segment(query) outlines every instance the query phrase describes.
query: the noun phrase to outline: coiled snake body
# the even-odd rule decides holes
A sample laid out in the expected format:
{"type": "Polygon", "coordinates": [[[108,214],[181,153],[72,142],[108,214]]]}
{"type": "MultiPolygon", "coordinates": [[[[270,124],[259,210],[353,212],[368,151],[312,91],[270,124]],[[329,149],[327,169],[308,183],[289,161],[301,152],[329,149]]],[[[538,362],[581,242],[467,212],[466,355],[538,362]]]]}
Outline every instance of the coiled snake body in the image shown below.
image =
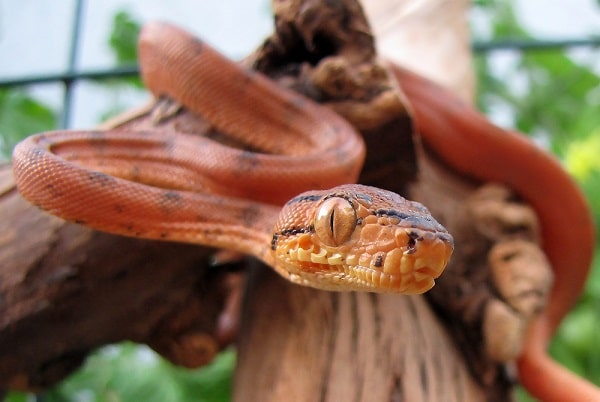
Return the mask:
{"type": "Polygon", "coordinates": [[[16,147],[13,154],[15,176],[19,191],[33,203],[63,218],[117,234],[193,243],[226,248],[256,256],[293,282],[329,290],[363,290],[379,292],[421,293],[430,289],[446,265],[453,249],[452,237],[432,218],[424,207],[387,191],[360,185],[331,186],[356,181],[364,158],[365,148],[360,135],[341,117],[303,97],[279,87],[261,75],[243,70],[188,34],[170,25],[152,24],[145,28],[140,39],[140,59],[144,81],[156,96],[168,96],[207,118],[215,127],[257,152],[234,149],[205,138],[180,133],[59,131],[31,136],[16,147]],[[277,207],[301,191],[309,190],[286,203],[283,209],[277,207]]]}

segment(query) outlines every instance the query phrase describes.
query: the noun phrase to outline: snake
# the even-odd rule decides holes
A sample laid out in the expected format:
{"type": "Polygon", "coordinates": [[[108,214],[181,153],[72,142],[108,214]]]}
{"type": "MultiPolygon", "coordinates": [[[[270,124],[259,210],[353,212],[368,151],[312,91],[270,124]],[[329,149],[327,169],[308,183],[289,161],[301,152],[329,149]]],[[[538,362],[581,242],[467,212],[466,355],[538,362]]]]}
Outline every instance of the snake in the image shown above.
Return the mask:
{"type": "MultiPolygon", "coordinates": [[[[12,157],[17,188],[32,203],[63,218],[116,234],[222,247],[256,256],[292,282],[327,290],[356,290],[376,292],[422,293],[430,289],[447,264],[453,249],[452,237],[421,204],[384,190],[355,183],[365,154],[364,143],[352,127],[334,113],[297,94],[280,87],[257,72],[245,71],[181,29],[162,23],[150,23],[143,28],[139,42],[141,73],[145,84],[156,97],[168,97],[208,119],[213,127],[232,136],[246,148],[240,151],[205,138],[181,133],[125,131],[54,131],[31,136],[16,146],[12,157]]],[[[547,356],[546,347],[552,334],[580,292],[588,272],[595,242],[593,224],[585,198],[557,161],[517,133],[498,128],[439,85],[390,62],[390,68],[408,100],[425,147],[458,172],[482,181],[496,181],[508,185],[536,210],[542,224],[542,245],[552,265],[555,279],[548,306],[532,324],[518,363],[520,381],[532,394],[545,401],[600,399],[599,389],[568,372],[547,356]]]]}
{"type": "Polygon", "coordinates": [[[37,206],[62,218],[108,232],[137,237],[191,243],[227,249],[257,257],[291,282],[326,290],[347,290],[417,294],[429,290],[446,266],[453,249],[453,238],[423,205],[382,189],[356,184],[365,155],[365,147],[361,135],[342,117],[306,98],[279,86],[259,73],[242,69],[207,45],[177,27],[158,23],[145,26],[138,41],[142,76],[146,85],[156,97],[173,99],[208,120],[215,129],[242,145],[241,149],[222,144],[210,138],[185,133],[116,130],[100,131],[81,130],[45,132],[27,138],[13,150],[13,164],[17,188],[23,196],[37,206]]]}

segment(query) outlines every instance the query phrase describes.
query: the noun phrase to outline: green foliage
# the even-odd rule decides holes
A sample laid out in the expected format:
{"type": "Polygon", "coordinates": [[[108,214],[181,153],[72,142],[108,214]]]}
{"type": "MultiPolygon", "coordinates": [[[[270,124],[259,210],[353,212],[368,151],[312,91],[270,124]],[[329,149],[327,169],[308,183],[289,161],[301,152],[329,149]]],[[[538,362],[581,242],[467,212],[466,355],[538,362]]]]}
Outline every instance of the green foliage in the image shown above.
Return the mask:
{"type": "Polygon", "coordinates": [[[541,133],[550,140],[552,151],[560,156],[564,156],[570,142],[574,140],[585,140],[593,135],[593,130],[600,126],[600,115],[597,107],[585,102],[600,85],[600,78],[589,69],[576,63],[570,59],[562,52],[531,52],[522,56],[519,68],[530,84],[527,92],[516,104],[518,112],[516,123],[516,127],[524,132],[531,133],[535,131],[541,133]]]}
{"type": "Polygon", "coordinates": [[[3,402],[33,402],[33,397],[27,394],[12,392],[14,393],[10,393],[4,398],[3,402]]]}
{"type": "Polygon", "coordinates": [[[32,133],[48,130],[55,128],[57,124],[57,119],[55,113],[48,107],[28,95],[25,91],[17,89],[0,89],[0,161],[10,159],[10,155],[14,146],[19,141],[32,133]]]}
{"type": "Polygon", "coordinates": [[[133,18],[128,12],[121,10],[114,16],[113,21],[109,44],[114,53],[118,65],[134,64],[137,60],[137,40],[140,30],[140,23],[133,18]]]}
{"type": "MultiPolygon", "coordinates": [[[[111,31],[108,44],[115,58],[116,66],[128,66],[135,65],[137,61],[137,40],[141,27],[141,23],[136,18],[126,11],[122,10],[115,14],[113,18],[111,31]]],[[[123,112],[127,107],[123,100],[123,95],[133,90],[144,90],[144,85],[139,77],[113,77],[115,78],[105,79],[97,82],[101,87],[107,90],[105,95],[111,98],[109,109],[105,110],[99,117],[99,121],[105,121],[123,112]]]]}
{"type": "MultiPolygon", "coordinates": [[[[600,330],[600,323],[598,319],[600,303],[597,291],[590,288],[594,286],[591,281],[581,301],[577,306],[564,320],[559,331],[557,339],[551,345],[550,352],[567,367],[578,374],[588,378],[596,384],[600,384],[600,350],[598,346],[597,337],[600,330]]],[[[597,269],[593,272],[592,281],[597,283],[600,278],[597,269]]]]}
{"type": "MultiPolygon", "coordinates": [[[[570,173],[578,179],[584,191],[592,209],[596,223],[596,227],[600,229],[600,124],[598,116],[594,116],[593,107],[587,107],[581,118],[582,122],[576,122],[574,126],[578,125],[579,127],[590,124],[589,129],[584,128],[580,131],[590,133],[587,137],[580,138],[574,140],[565,147],[563,160],[566,168],[570,173]]],[[[589,284],[594,286],[590,291],[597,295],[600,295],[600,277],[596,285],[593,277],[589,284]]],[[[600,110],[600,106],[595,109],[600,110]]]]}
{"type": "MultiPolygon", "coordinates": [[[[141,27],[141,23],[136,18],[126,11],[122,10],[115,14],[113,18],[111,33],[108,43],[114,55],[117,66],[135,65],[137,61],[137,40],[141,27]]],[[[113,78],[99,82],[104,87],[109,89],[108,94],[112,99],[110,108],[101,114],[99,121],[104,121],[123,112],[126,108],[121,100],[122,93],[134,89],[143,90],[144,86],[139,77],[113,78]]]]}
{"type": "MultiPolygon", "coordinates": [[[[230,349],[220,353],[211,364],[195,370],[176,367],[156,354],[147,347],[131,343],[124,343],[105,347],[90,355],[83,367],[42,395],[45,402],[224,402],[230,401],[232,396],[232,373],[235,365],[236,355],[234,350],[230,349]]],[[[3,402],[34,402],[33,396],[25,393],[11,392],[4,398],[3,402]]]]}
{"type": "Polygon", "coordinates": [[[46,402],[72,402],[84,400],[94,402],[131,401],[160,402],[183,402],[187,401],[204,402],[223,402],[231,400],[231,370],[235,362],[235,353],[231,350],[221,353],[213,363],[200,370],[189,370],[175,367],[156,355],[148,349],[134,344],[126,343],[118,346],[110,346],[101,350],[89,357],[84,367],[45,395],[46,402]]]}

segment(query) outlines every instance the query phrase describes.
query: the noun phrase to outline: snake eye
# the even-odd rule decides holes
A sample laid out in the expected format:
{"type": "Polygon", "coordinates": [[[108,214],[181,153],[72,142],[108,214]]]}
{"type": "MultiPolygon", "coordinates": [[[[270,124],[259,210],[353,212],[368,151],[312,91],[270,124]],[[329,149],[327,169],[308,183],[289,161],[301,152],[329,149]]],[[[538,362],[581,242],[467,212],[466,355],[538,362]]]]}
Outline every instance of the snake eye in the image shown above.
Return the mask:
{"type": "Polygon", "coordinates": [[[352,234],[356,226],[357,222],[356,212],[352,204],[346,199],[339,197],[333,197],[324,201],[320,206],[316,215],[314,225],[316,233],[321,240],[327,245],[332,246],[339,246],[348,240],[352,234]]]}

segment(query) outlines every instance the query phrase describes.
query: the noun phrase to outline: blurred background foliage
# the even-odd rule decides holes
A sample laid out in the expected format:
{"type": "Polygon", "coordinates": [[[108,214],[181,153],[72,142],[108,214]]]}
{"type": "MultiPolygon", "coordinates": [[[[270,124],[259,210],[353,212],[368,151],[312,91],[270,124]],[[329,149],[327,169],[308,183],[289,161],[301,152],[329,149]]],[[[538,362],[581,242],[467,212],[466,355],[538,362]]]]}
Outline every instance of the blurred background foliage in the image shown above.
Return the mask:
{"type": "MultiPolygon", "coordinates": [[[[477,106],[506,127],[511,127],[532,136],[534,140],[557,155],[583,188],[592,207],[597,224],[600,223],[600,95],[600,79],[597,65],[592,65],[598,54],[597,49],[592,49],[589,56],[578,54],[569,49],[521,51],[513,50],[477,54],[474,58],[478,81],[477,106]],[[501,69],[497,67],[497,56],[503,57],[501,69]]],[[[102,348],[90,357],[80,370],[45,394],[36,396],[12,393],[5,397],[6,402],[41,400],[51,402],[83,402],[144,401],[150,402],[229,401],[231,396],[231,376],[235,360],[235,351],[224,351],[210,366],[197,370],[186,370],[174,367],[143,346],[124,343],[102,348]]],[[[565,320],[551,346],[551,353],[568,368],[600,385],[600,348],[596,339],[600,329],[600,271],[597,258],[589,281],[580,302],[565,320]]],[[[57,127],[58,113],[29,95],[26,88],[0,89],[0,159],[8,159],[13,145],[26,135],[57,127]]],[[[473,11],[486,23],[484,32],[472,29],[475,41],[517,40],[535,40],[520,24],[511,1],[480,0],[473,3],[473,11]]],[[[136,62],[136,39],[140,25],[133,16],[124,11],[114,15],[112,31],[108,42],[114,53],[117,66],[136,62]]],[[[142,87],[139,78],[102,80],[102,84],[117,89],[126,86],[142,87]]],[[[99,121],[120,111],[117,104],[100,117],[99,121]]],[[[533,400],[520,389],[518,397],[521,402],[533,400]]]]}

